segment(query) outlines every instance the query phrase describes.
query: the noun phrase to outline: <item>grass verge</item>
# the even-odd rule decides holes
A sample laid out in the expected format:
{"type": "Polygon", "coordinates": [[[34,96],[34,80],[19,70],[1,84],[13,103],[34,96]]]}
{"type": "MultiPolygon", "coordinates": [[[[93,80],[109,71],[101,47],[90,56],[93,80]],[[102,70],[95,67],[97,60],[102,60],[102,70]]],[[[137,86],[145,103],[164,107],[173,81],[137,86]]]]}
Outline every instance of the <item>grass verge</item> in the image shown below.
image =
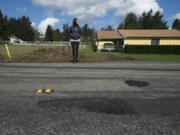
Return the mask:
{"type": "MultiPolygon", "coordinates": [[[[22,63],[41,63],[60,62],[67,62],[71,61],[72,57],[71,52],[71,48],[65,48],[54,46],[15,46],[9,45],[11,46],[8,46],[12,56],[11,60],[8,59],[6,51],[5,46],[0,46],[0,62],[7,63],[5,62],[22,63]]],[[[115,52],[116,53],[111,53],[107,52],[99,53],[95,52],[89,47],[85,49],[80,50],[79,57],[80,62],[106,62],[111,61],[140,60],[158,61],[175,62],[180,62],[180,55],[170,55],[146,54],[127,54],[115,52]]]]}

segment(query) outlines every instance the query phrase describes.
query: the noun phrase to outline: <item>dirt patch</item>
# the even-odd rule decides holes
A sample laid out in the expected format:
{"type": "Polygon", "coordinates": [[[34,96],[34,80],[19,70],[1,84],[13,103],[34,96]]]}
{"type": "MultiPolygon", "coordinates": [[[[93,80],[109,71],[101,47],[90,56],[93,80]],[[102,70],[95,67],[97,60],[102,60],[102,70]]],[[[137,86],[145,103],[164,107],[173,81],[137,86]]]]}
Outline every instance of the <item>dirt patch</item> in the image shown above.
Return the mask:
{"type": "MultiPolygon", "coordinates": [[[[34,52],[29,54],[22,55],[18,55],[12,56],[11,62],[16,63],[47,63],[65,62],[71,62],[72,58],[71,47],[61,47],[57,46],[59,47],[52,47],[46,48],[42,47],[38,49],[34,50],[34,52]]],[[[80,62],[101,62],[105,61],[104,58],[96,56],[86,53],[79,53],[79,58],[80,62]]],[[[9,62],[10,60],[6,57],[2,55],[0,55],[0,62],[9,62]]]]}
{"type": "MultiPolygon", "coordinates": [[[[35,49],[32,53],[17,55],[12,55],[12,59],[10,60],[6,57],[2,55],[0,55],[0,62],[5,62],[22,63],[52,63],[65,62],[69,62],[72,60],[72,56],[71,47],[69,46],[59,46],[55,47],[41,47],[37,49],[35,49]]],[[[79,53],[79,62],[103,62],[112,61],[129,60],[135,60],[132,58],[122,58],[118,56],[115,56],[112,54],[111,53],[103,55],[95,55],[90,53],[80,52],[79,53]]]]}
{"type": "Polygon", "coordinates": [[[108,56],[111,61],[115,61],[122,60],[120,57],[112,55],[110,55],[108,56]]]}
{"type": "Polygon", "coordinates": [[[79,58],[80,62],[102,62],[107,61],[105,57],[101,57],[95,56],[94,55],[82,52],[82,53],[79,54],[79,58]]]}
{"type": "Polygon", "coordinates": [[[115,56],[111,54],[109,54],[108,57],[110,61],[114,61],[127,60],[136,60],[134,58],[130,57],[122,57],[124,58],[117,56],[115,56]]]}
{"type": "Polygon", "coordinates": [[[119,115],[119,114],[123,115],[128,114],[134,114],[134,112],[131,106],[124,102],[123,100],[119,99],[53,99],[49,100],[42,100],[38,102],[39,107],[50,110],[54,111],[71,112],[93,112],[110,114],[114,114],[119,115]]]}
{"type": "Polygon", "coordinates": [[[0,63],[10,62],[10,61],[7,56],[1,55],[0,56],[0,63]]]}
{"type": "Polygon", "coordinates": [[[32,53],[24,55],[19,55],[13,56],[11,61],[15,63],[18,62],[23,62],[27,63],[31,62],[36,63],[43,62],[41,63],[46,62],[66,62],[71,60],[72,59],[70,47],[55,47],[43,48],[43,47],[36,50],[32,53]]]}
{"type": "Polygon", "coordinates": [[[69,56],[71,53],[71,47],[69,46],[59,46],[55,47],[43,48],[43,47],[38,49],[33,52],[34,55],[48,55],[59,56],[63,55],[64,56],[69,56]]]}

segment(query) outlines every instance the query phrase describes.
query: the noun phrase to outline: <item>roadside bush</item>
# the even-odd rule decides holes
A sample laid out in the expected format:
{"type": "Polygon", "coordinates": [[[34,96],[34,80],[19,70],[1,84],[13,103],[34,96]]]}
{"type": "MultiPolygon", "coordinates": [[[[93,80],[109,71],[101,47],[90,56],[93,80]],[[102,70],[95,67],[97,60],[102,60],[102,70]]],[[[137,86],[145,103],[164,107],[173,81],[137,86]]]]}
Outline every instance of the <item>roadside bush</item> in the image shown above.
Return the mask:
{"type": "Polygon", "coordinates": [[[178,45],[126,45],[125,49],[125,53],[136,54],[179,54],[180,56],[180,46],[178,45]]]}
{"type": "Polygon", "coordinates": [[[92,40],[92,47],[93,51],[97,51],[97,49],[96,40],[92,40]]]}
{"type": "Polygon", "coordinates": [[[34,51],[33,53],[39,55],[58,55],[61,56],[59,55],[63,56],[61,55],[65,56],[69,56],[71,54],[71,50],[70,46],[58,46],[56,47],[47,47],[49,48],[42,47],[34,51]]]}

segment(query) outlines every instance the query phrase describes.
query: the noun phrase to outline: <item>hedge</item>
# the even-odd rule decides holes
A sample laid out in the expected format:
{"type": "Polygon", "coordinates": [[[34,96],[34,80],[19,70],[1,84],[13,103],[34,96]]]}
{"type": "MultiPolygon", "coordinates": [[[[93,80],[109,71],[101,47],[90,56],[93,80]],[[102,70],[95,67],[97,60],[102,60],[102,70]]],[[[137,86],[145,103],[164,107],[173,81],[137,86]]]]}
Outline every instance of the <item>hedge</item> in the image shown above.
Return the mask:
{"type": "Polygon", "coordinates": [[[125,49],[125,53],[138,54],[180,54],[180,45],[126,45],[125,49]]]}

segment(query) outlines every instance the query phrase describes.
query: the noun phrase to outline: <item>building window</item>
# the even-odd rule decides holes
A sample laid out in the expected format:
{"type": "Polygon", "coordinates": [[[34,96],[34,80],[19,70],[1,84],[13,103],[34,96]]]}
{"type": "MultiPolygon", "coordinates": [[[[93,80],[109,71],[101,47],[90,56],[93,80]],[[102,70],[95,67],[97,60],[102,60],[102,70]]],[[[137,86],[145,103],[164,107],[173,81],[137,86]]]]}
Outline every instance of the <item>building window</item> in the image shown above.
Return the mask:
{"type": "Polygon", "coordinates": [[[152,39],[151,40],[151,45],[159,45],[160,43],[160,39],[158,38],[154,38],[152,39]]]}

